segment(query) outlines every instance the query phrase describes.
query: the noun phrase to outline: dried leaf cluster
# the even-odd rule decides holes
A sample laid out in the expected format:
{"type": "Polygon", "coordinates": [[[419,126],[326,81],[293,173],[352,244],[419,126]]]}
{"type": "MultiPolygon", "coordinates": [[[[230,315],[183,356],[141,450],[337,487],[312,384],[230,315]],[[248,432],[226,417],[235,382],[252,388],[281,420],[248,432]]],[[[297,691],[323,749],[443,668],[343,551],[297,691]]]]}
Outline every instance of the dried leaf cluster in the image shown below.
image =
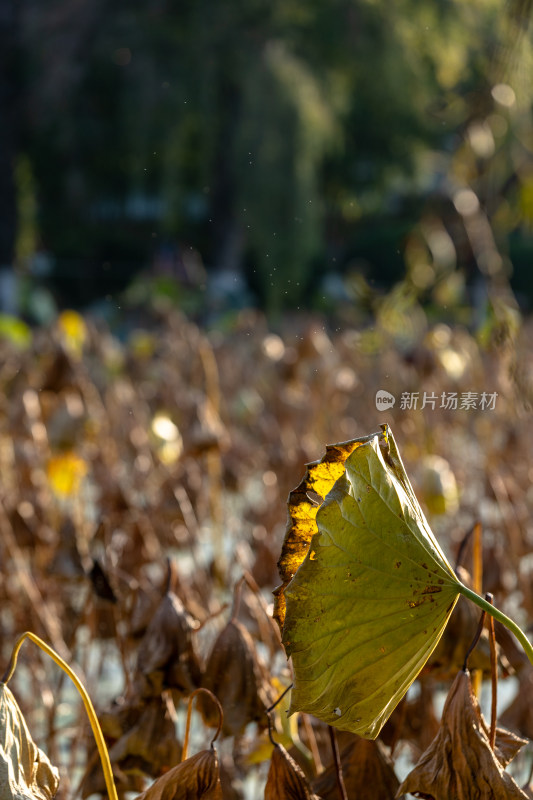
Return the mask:
{"type": "MultiPolygon", "coordinates": [[[[485,554],[483,591],[495,591],[498,605],[518,602],[530,620],[533,612],[529,577],[533,536],[531,517],[531,416],[518,415],[527,385],[511,379],[532,370],[527,331],[513,352],[484,349],[466,331],[436,325],[412,353],[402,354],[391,344],[375,354],[370,339],[353,330],[328,333],[323,320],[289,320],[274,334],[259,315],[241,314],[227,331],[207,334],[179,314],[152,321],[120,340],[86,320],[84,338],[74,344],[60,324],[37,331],[25,352],[0,339],[0,659],[6,665],[13,641],[21,631],[32,628],[78,669],[97,705],[119,792],[131,791],[147,800],[206,797],[249,800],[251,790],[271,797],[336,798],[336,782],[326,728],[304,716],[274,711],[276,748],[267,739],[265,709],[293,679],[269,613],[286,521],[286,497],[302,473],[302,465],[319,457],[326,441],[349,440],[376,429],[375,393],[384,387],[399,399],[389,415],[408,470],[423,505],[434,507],[435,484],[424,479],[440,467],[425,457],[440,454],[460,488],[458,514],[430,520],[452,563],[465,534],[483,511],[485,554]],[[494,412],[398,408],[401,392],[499,392],[494,412]],[[190,758],[180,764],[187,697],[200,686],[211,689],[224,707],[224,726],[217,754],[209,745],[217,719],[208,700],[198,700],[190,758]],[[244,572],[248,580],[237,616],[229,610],[233,587],[244,572]]],[[[466,800],[486,778],[510,797],[531,795],[518,787],[522,754],[506,770],[507,756],[486,750],[486,732],[460,671],[440,726],[433,710],[436,693],[451,687],[473,624],[458,604],[449,628],[417,685],[419,692],[399,705],[376,743],[340,734],[340,751],[348,796],[389,800],[406,789],[394,774],[397,754],[419,763],[407,786],[422,793],[442,791],[431,770],[445,752],[450,773],[462,775],[456,798],[466,800]]],[[[34,654],[27,652],[24,680],[15,675],[11,684],[35,738],[61,771],[63,797],[74,797],[80,780],[71,777],[71,764],[82,765],[81,795],[105,792],[93,746],[75,707],[67,720],[62,714],[70,696],[34,654]]],[[[500,718],[520,735],[531,736],[532,682],[522,656],[504,631],[498,631],[501,679],[513,673],[520,677],[520,696],[500,718]]],[[[40,795],[27,776],[23,796],[50,799],[57,789],[56,771],[51,766],[40,795]]],[[[318,487],[301,495],[311,518],[322,495],[318,487]]],[[[470,667],[489,671],[483,643],[474,653],[470,667]]],[[[471,548],[468,544],[461,563],[471,569],[471,548]]]]}

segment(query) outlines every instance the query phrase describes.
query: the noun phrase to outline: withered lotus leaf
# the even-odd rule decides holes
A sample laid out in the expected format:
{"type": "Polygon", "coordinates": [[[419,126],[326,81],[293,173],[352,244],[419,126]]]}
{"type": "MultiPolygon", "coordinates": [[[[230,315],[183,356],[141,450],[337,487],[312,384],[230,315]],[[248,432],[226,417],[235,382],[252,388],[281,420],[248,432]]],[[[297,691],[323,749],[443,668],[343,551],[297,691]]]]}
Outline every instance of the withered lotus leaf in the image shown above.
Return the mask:
{"type": "Polygon", "coordinates": [[[273,751],[264,794],[264,800],[322,800],[314,794],[310,785],[302,770],[282,745],[276,745],[273,751]]]}
{"type": "Polygon", "coordinates": [[[471,687],[469,673],[460,671],[450,690],[444,707],[439,731],[435,739],[400,786],[399,792],[410,793],[415,796],[437,800],[522,800],[527,796],[504,769],[507,764],[525,742],[507,731],[497,730],[495,752],[491,749],[486,725],[471,687]]]}
{"type": "Polygon", "coordinates": [[[162,697],[150,699],[143,707],[134,725],[121,736],[108,751],[112,763],[117,763],[123,772],[140,771],[152,776],[156,777],[178,761],[181,755],[181,747],[176,736],[174,722],[170,719],[162,697]]]}
{"type": "MultiPolygon", "coordinates": [[[[207,662],[202,685],[211,691],[219,700],[224,711],[223,732],[226,736],[240,735],[248,723],[262,720],[266,723],[265,710],[269,703],[267,684],[251,636],[241,623],[231,619],[218,636],[213,646],[207,662]]],[[[206,724],[216,726],[219,720],[218,711],[210,699],[200,695],[198,699],[198,706],[202,713],[206,724]]]]}
{"type": "MultiPolygon", "coordinates": [[[[360,800],[391,800],[395,797],[399,786],[399,782],[394,772],[392,764],[381,741],[368,740],[353,735],[353,740],[346,745],[341,752],[340,757],[345,787],[348,797],[360,800]]],[[[337,776],[333,762],[313,783],[313,788],[323,800],[338,800],[337,776]]]]}
{"type": "Polygon", "coordinates": [[[208,750],[201,751],[170,770],[164,775],[156,780],[145,792],[138,796],[136,800],[223,800],[220,778],[219,763],[216,751],[213,747],[208,750]]]}
{"type": "Polygon", "coordinates": [[[32,739],[21,711],[11,691],[4,683],[0,683],[0,800],[50,800],[55,796],[59,783],[59,773],[46,756],[37,746],[32,739]]]}
{"type": "Polygon", "coordinates": [[[137,664],[138,673],[141,678],[141,691],[144,696],[155,696],[165,689],[174,689],[186,695],[191,693],[199,684],[201,671],[192,636],[194,628],[192,619],[175,593],[169,590],[161,601],[139,645],[137,664]]]}

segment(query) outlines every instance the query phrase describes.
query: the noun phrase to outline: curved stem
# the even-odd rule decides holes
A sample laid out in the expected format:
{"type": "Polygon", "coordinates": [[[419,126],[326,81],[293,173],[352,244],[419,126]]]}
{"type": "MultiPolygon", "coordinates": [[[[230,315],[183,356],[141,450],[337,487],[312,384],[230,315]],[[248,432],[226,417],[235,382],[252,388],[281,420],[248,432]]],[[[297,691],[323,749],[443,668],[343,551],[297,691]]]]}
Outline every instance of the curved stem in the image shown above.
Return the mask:
{"type": "Polygon", "coordinates": [[[188,702],[185,735],[182,751],[181,762],[187,760],[190,733],[190,729],[193,701],[196,696],[203,693],[208,695],[217,707],[219,714],[219,720],[217,729],[215,734],[211,741],[211,746],[212,748],[222,729],[223,723],[223,710],[220,702],[216,696],[209,690],[203,687],[199,687],[191,693],[188,702]]]}
{"type": "Polygon", "coordinates": [[[7,684],[15,670],[19,651],[24,641],[29,639],[54,660],[63,671],[70,677],[81,697],[88,716],[101,760],[109,800],[118,800],[117,792],[115,787],[109,755],[97,716],[89,696],[84,686],[68,664],[48,645],[32,632],[25,632],[18,639],[14,646],[9,665],[2,682],[7,684]]]}
{"type": "Polygon", "coordinates": [[[482,597],[464,585],[460,583],[458,587],[458,592],[473,602],[480,608],[496,619],[504,625],[514,634],[521,644],[530,662],[533,666],[533,646],[525,634],[515,622],[508,617],[502,612],[482,597]]]}
{"type": "Polygon", "coordinates": [[[483,610],[479,621],[478,626],[473,639],[466,653],[463,664],[463,672],[468,672],[468,660],[471,654],[475,648],[481,636],[483,630],[485,619],[486,614],[485,610],[483,610]]]}

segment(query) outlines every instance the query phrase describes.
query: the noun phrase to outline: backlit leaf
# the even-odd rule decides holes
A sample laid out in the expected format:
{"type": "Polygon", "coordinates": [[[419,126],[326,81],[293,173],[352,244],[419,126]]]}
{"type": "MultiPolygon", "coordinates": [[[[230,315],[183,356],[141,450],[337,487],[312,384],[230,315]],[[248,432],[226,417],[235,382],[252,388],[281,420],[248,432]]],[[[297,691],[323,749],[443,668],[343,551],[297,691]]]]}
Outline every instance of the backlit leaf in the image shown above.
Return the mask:
{"type": "MultiPolygon", "coordinates": [[[[293,657],[294,681],[290,710],[309,712],[329,724],[373,739],[428,659],[441,636],[462,587],[432,533],[415,496],[388,426],[384,426],[381,433],[343,444],[339,456],[333,460],[334,468],[326,461],[329,473],[341,472],[315,516],[304,508],[302,537],[298,536],[299,514],[290,512],[295,524],[288,531],[280,562],[283,581],[295,574],[286,587],[278,589],[278,618],[283,621],[283,600],[287,601],[282,636],[287,654],[293,657]],[[311,541],[305,555],[305,541],[311,541]]],[[[302,498],[308,493],[302,483],[297,491],[302,498]]],[[[335,454],[335,448],[328,448],[328,454],[335,454]]]]}
{"type": "Polygon", "coordinates": [[[274,616],[282,628],[285,617],[285,600],[284,591],[305,558],[313,535],[318,532],[316,517],[319,505],[333,487],[337,479],[342,476],[346,459],[354,449],[367,440],[359,439],[352,441],[327,446],[325,455],[321,460],[308,464],[306,472],[300,484],[290,492],[288,503],[288,522],[282,552],[278,566],[283,583],[274,592],[275,599],[274,616]]]}
{"type": "Polygon", "coordinates": [[[52,766],[46,755],[39,749],[32,739],[21,711],[11,691],[4,683],[0,683],[0,799],[5,800],[50,800],[55,796],[59,782],[59,771],[52,766]]]}

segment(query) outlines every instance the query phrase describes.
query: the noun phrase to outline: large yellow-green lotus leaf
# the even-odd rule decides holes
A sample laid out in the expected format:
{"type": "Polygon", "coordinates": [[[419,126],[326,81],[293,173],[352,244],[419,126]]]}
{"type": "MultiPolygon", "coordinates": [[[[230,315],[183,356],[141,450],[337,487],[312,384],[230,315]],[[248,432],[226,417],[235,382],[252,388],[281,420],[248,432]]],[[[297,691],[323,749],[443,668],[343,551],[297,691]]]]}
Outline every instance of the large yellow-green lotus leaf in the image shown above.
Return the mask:
{"type": "MultiPolygon", "coordinates": [[[[305,530],[301,542],[298,538],[298,514],[289,507],[289,524],[279,568],[285,583],[277,589],[276,606],[286,652],[293,658],[294,680],[290,711],[306,711],[331,725],[374,739],[429,657],[440,638],[463,585],[458,580],[429,527],[413,491],[389,428],[383,425],[382,432],[328,449],[328,453],[340,452],[335,479],[323,503],[303,512],[305,530]]],[[[312,505],[302,484],[298,487],[301,506],[312,505]]],[[[292,494],[293,506],[299,499],[292,494]]]]}
{"type": "Polygon", "coordinates": [[[278,564],[282,584],[273,593],[275,598],[274,607],[274,617],[282,630],[285,617],[285,589],[302,563],[309,549],[312,537],[317,531],[316,516],[319,505],[333,487],[338,478],[344,473],[344,463],[353,450],[373,437],[368,437],[326,446],[326,452],[322,459],[308,464],[305,475],[298,486],[290,492],[288,500],[288,520],[282,552],[278,564]]]}
{"type": "Polygon", "coordinates": [[[21,711],[11,691],[4,683],[0,683],[0,800],[51,800],[56,793],[59,782],[59,771],[52,766],[46,755],[39,749],[32,739],[21,711]]]}

